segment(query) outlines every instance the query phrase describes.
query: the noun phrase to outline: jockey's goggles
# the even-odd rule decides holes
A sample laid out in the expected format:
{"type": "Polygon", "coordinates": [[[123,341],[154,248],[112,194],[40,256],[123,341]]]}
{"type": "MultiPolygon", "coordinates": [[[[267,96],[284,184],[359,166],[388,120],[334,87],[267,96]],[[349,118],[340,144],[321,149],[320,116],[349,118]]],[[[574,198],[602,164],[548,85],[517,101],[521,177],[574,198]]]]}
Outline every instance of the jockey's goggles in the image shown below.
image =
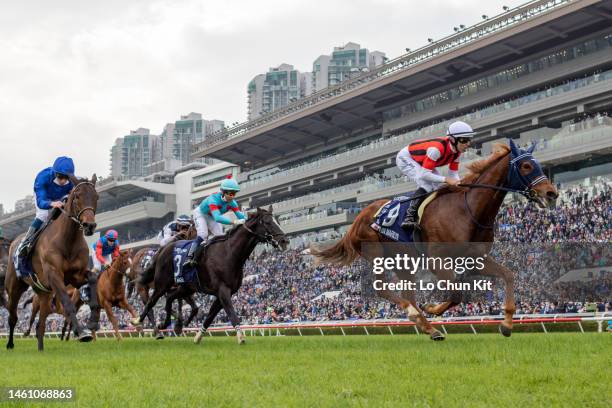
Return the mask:
{"type": "Polygon", "coordinates": [[[463,137],[458,137],[457,139],[456,137],[457,143],[465,144],[470,143],[471,143],[472,139],[471,138],[463,137]]]}
{"type": "Polygon", "coordinates": [[[234,196],[236,195],[236,191],[231,191],[227,190],[229,191],[223,191],[223,194],[226,195],[230,196],[234,196]]]}
{"type": "Polygon", "coordinates": [[[111,243],[114,243],[115,241],[115,239],[113,238],[107,238],[107,241],[111,243]]]}
{"type": "Polygon", "coordinates": [[[69,177],[67,175],[60,173],[56,173],[56,178],[62,180],[67,180],[69,177]]]}

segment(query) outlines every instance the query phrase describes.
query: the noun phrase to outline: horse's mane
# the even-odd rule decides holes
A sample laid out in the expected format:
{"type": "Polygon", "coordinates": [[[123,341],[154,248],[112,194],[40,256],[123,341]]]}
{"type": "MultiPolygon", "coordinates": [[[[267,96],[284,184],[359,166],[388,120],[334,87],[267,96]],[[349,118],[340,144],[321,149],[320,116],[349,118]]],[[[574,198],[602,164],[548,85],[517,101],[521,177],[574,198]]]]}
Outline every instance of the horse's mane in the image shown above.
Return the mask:
{"type": "Polygon", "coordinates": [[[469,172],[466,176],[462,178],[462,183],[468,184],[469,183],[474,183],[482,174],[485,171],[498,161],[498,160],[507,155],[510,151],[510,149],[507,145],[499,143],[495,143],[493,146],[493,151],[488,157],[475,161],[471,163],[466,166],[469,172]]]}
{"type": "MultiPolygon", "coordinates": [[[[466,166],[469,172],[461,180],[462,183],[467,184],[474,183],[480,176],[485,171],[493,165],[500,159],[506,156],[510,151],[510,147],[501,143],[495,143],[493,146],[493,151],[489,156],[471,163],[466,166]]],[[[464,191],[464,188],[461,188],[445,186],[438,190],[438,196],[448,193],[460,191],[464,191]]]]}
{"type": "MultiPolygon", "coordinates": [[[[240,225],[235,225],[224,234],[212,237],[208,243],[208,244],[219,241],[223,241],[228,239],[235,233],[240,229],[240,225]]],[[[261,209],[262,212],[256,213],[255,212],[253,216],[247,218],[247,222],[253,219],[257,219],[257,218],[262,216],[268,211],[261,209]]]]}

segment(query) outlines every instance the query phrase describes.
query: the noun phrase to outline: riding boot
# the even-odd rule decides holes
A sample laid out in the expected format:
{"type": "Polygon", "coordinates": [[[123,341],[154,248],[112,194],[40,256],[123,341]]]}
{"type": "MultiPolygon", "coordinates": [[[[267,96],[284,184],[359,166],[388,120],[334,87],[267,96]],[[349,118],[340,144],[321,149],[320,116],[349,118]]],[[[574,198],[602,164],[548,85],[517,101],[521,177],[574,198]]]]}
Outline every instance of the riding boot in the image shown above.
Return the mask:
{"type": "Polygon", "coordinates": [[[29,252],[31,243],[32,240],[38,230],[38,228],[33,227],[35,226],[30,226],[25,236],[19,245],[17,249],[18,256],[24,258],[22,257],[26,257],[29,252]]]}
{"type": "MultiPolygon", "coordinates": [[[[401,226],[405,230],[416,229],[420,229],[420,226],[418,222],[418,209],[419,207],[426,197],[424,196],[412,200],[409,207],[406,212],[406,214],[401,226]]],[[[418,188],[412,196],[419,196],[428,192],[423,188],[418,188]]]]}
{"type": "Polygon", "coordinates": [[[204,239],[198,236],[191,244],[187,255],[186,261],[183,263],[182,267],[185,268],[193,267],[197,266],[197,260],[195,256],[196,251],[200,245],[204,243],[204,239]]]}

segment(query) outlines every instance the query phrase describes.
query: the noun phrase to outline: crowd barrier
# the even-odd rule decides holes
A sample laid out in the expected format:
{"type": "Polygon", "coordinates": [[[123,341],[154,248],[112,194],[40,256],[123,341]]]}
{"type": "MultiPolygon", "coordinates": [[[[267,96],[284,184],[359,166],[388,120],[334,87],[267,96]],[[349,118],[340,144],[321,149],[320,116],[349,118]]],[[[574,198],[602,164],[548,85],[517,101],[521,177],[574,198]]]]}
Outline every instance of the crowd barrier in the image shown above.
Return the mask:
{"type": "MultiPolygon", "coordinates": [[[[363,335],[384,334],[392,335],[401,334],[421,334],[415,323],[407,319],[376,319],[372,320],[352,320],[280,323],[272,324],[246,325],[240,327],[247,336],[275,336],[294,335],[298,336],[313,335],[338,335],[359,334],[363,335]]],[[[522,331],[546,333],[553,331],[574,331],[584,333],[588,331],[604,332],[612,328],[612,312],[599,313],[553,314],[535,314],[517,315],[514,321],[514,331],[522,331]]],[[[475,316],[432,319],[430,323],[446,334],[466,332],[476,334],[497,331],[497,326],[503,320],[503,316],[475,316]]],[[[222,335],[229,336],[233,335],[235,331],[232,326],[210,326],[207,332],[208,336],[222,335]]],[[[145,329],[139,332],[131,328],[118,331],[124,337],[144,337],[152,335],[152,329],[145,329]]],[[[189,336],[195,334],[200,328],[184,328],[180,336],[189,336]]],[[[110,330],[102,330],[97,332],[98,337],[114,337],[114,332],[110,330]]],[[[60,332],[47,332],[45,336],[51,338],[60,338],[60,332]]],[[[177,335],[170,329],[161,331],[170,336],[177,335]]],[[[8,336],[7,332],[0,332],[0,338],[8,336]]],[[[21,337],[22,333],[15,333],[16,337],[21,337]]]]}

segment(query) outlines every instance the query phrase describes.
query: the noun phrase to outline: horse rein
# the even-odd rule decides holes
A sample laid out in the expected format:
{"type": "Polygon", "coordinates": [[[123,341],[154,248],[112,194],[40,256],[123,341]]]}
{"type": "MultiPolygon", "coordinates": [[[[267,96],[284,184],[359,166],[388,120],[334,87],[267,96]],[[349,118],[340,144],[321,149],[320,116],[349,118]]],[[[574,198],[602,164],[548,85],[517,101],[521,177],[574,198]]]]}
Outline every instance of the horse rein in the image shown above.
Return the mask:
{"type": "MultiPolygon", "coordinates": [[[[266,229],[266,234],[262,235],[256,232],[250,228],[246,224],[242,224],[242,225],[246,230],[257,238],[262,242],[268,244],[268,243],[272,244],[275,248],[280,249],[280,245],[276,239],[275,239],[273,234],[270,234],[266,229]]],[[[262,224],[262,219],[258,223],[262,224]]]]}
{"type": "MultiPolygon", "coordinates": [[[[84,227],[80,219],[81,216],[84,212],[89,210],[93,212],[95,217],[95,209],[92,207],[86,207],[80,210],[76,216],[70,214],[62,207],[60,207],[59,210],[70,219],[79,225],[79,229],[83,231],[84,227]]],[[[85,185],[91,185],[95,190],[95,185],[89,181],[84,181],[79,183],[75,186],[71,192],[72,195],[80,186],[85,185]]]]}
{"type": "MultiPolygon", "coordinates": [[[[486,188],[500,191],[516,193],[520,194],[529,201],[534,201],[537,194],[533,187],[543,181],[549,179],[543,175],[536,178],[530,182],[523,177],[517,169],[515,173],[519,176],[519,180],[524,187],[522,190],[513,188],[494,185],[474,183],[468,184],[458,184],[459,187],[474,188],[486,188]]],[[[468,191],[464,191],[464,203],[472,222],[482,229],[492,229],[496,226],[494,221],[492,225],[486,225],[482,224],[477,220],[469,206],[467,195],[468,191]]],[[[511,171],[514,171],[519,160],[529,155],[524,154],[515,158],[510,161],[510,167],[511,171]]]]}

